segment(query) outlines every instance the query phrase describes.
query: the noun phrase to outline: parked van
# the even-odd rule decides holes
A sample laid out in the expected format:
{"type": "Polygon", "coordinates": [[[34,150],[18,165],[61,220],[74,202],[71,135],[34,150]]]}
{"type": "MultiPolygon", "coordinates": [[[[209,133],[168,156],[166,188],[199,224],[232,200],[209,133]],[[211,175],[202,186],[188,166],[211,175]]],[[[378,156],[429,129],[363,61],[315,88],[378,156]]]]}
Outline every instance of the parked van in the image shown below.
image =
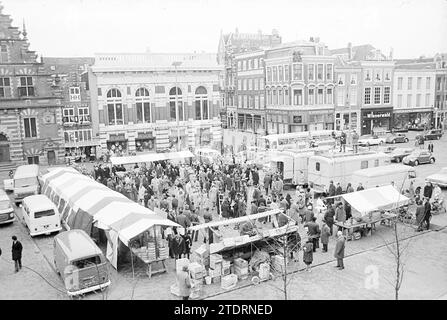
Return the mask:
{"type": "Polygon", "coordinates": [[[398,190],[404,190],[408,189],[409,185],[416,177],[416,171],[411,167],[399,164],[391,164],[389,165],[376,167],[367,169],[363,169],[356,171],[352,174],[351,181],[350,181],[354,189],[361,183],[365,189],[372,188],[378,186],[383,186],[390,185],[393,181],[395,186],[398,190]]]}
{"type": "Polygon", "coordinates": [[[308,150],[304,152],[282,151],[276,153],[276,155],[270,158],[271,165],[270,167],[280,173],[283,178],[284,184],[299,185],[303,185],[307,183],[308,175],[308,166],[309,158],[315,155],[315,151],[308,150]]]}
{"type": "Polygon", "coordinates": [[[98,247],[85,231],[77,229],[63,232],[54,237],[54,262],[56,270],[60,275],[64,281],[68,295],[75,296],[100,289],[102,290],[108,287],[112,283],[109,279],[109,274],[106,261],[104,255],[98,247]]]}
{"type": "Polygon", "coordinates": [[[19,205],[25,197],[38,194],[40,190],[38,178],[39,170],[39,166],[35,164],[19,166],[16,170],[14,174],[14,200],[17,206],[19,205]]]}
{"type": "Polygon", "coordinates": [[[45,195],[32,195],[23,199],[22,204],[22,215],[25,223],[29,230],[30,235],[33,236],[44,234],[48,234],[62,230],[60,218],[60,215],[54,203],[45,195]]]}
{"type": "Polygon", "coordinates": [[[316,192],[323,192],[327,190],[331,180],[332,180],[336,186],[339,182],[344,190],[349,182],[351,182],[352,174],[357,170],[383,166],[390,164],[390,156],[384,153],[378,152],[364,152],[366,153],[352,154],[333,154],[317,155],[310,157],[308,169],[308,179],[309,183],[316,192]]]}
{"type": "Polygon", "coordinates": [[[13,223],[11,222],[15,221],[14,209],[8,196],[5,191],[4,191],[0,189],[0,224],[13,223]]]}

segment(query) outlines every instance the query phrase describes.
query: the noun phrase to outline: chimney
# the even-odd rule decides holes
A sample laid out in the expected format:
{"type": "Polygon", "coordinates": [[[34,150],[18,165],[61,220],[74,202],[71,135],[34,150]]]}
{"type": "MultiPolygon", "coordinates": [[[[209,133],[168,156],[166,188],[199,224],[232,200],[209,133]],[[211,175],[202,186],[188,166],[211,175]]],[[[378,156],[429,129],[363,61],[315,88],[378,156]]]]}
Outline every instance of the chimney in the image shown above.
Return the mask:
{"type": "Polygon", "coordinates": [[[353,55],[352,44],[350,41],[348,44],[348,60],[352,60],[353,59],[353,55]]]}

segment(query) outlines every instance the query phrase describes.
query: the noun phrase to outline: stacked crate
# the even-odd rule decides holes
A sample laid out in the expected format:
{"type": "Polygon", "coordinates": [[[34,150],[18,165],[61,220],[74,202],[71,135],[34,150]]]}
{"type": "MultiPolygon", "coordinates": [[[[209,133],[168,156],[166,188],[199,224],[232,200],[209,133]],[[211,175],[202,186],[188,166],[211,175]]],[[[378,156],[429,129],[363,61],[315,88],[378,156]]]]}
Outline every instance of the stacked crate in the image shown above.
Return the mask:
{"type": "Polygon", "coordinates": [[[248,277],[248,262],[245,260],[241,258],[238,258],[234,260],[234,274],[236,274],[237,275],[239,279],[247,279],[248,277]]]}

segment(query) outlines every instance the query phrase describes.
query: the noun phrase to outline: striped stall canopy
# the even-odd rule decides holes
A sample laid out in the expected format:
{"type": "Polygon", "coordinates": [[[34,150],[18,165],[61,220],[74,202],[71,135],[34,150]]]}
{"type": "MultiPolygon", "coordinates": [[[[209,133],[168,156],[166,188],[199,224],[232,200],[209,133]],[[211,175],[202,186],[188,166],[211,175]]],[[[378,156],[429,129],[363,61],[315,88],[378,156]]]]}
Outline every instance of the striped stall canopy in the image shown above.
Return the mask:
{"type": "Polygon", "coordinates": [[[71,168],[61,168],[45,174],[41,179],[45,187],[45,192],[60,210],[63,222],[68,229],[81,229],[91,234],[93,225],[105,230],[109,243],[107,257],[115,268],[117,268],[118,238],[126,245],[134,238],[155,225],[180,227],[179,225],[129,199],[120,193],[116,192],[71,168]]]}

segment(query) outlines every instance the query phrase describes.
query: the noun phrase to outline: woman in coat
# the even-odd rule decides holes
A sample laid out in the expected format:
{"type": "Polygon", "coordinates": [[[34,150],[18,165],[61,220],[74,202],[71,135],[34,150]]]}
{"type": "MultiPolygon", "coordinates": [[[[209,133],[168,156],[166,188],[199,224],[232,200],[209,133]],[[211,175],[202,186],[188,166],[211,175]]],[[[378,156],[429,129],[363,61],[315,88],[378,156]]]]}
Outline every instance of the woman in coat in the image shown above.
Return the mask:
{"type": "Polygon", "coordinates": [[[419,199],[417,203],[416,214],[416,219],[417,231],[422,231],[422,226],[425,215],[425,207],[422,201],[420,200],[419,199]]]}
{"type": "Polygon", "coordinates": [[[182,268],[177,274],[177,281],[179,289],[179,294],[182,298],[184,300],[188,300],[191,293],[191,283],[188,270],[188,266],[184,265],[182,268]]]}
{"type": "Polygon", "coordinates": [[[310,272],[310,265],[312,264],[313,260],[313,246],[312,239],[310,238],[308,238],[306,243],[304,244],[303,249],[303,261],[306,265],[306,271],[310,272]]]}
{"type": "Polygon", "coordinates": [[[322,252],[326,252],[328,251],[328,247],[329,237],[331,234],[331,232],[329,227],[325,220],[323,222],[321,230],[321,236],[320,234],[321,239],[321,242],[323,246],[322,252]]]}

